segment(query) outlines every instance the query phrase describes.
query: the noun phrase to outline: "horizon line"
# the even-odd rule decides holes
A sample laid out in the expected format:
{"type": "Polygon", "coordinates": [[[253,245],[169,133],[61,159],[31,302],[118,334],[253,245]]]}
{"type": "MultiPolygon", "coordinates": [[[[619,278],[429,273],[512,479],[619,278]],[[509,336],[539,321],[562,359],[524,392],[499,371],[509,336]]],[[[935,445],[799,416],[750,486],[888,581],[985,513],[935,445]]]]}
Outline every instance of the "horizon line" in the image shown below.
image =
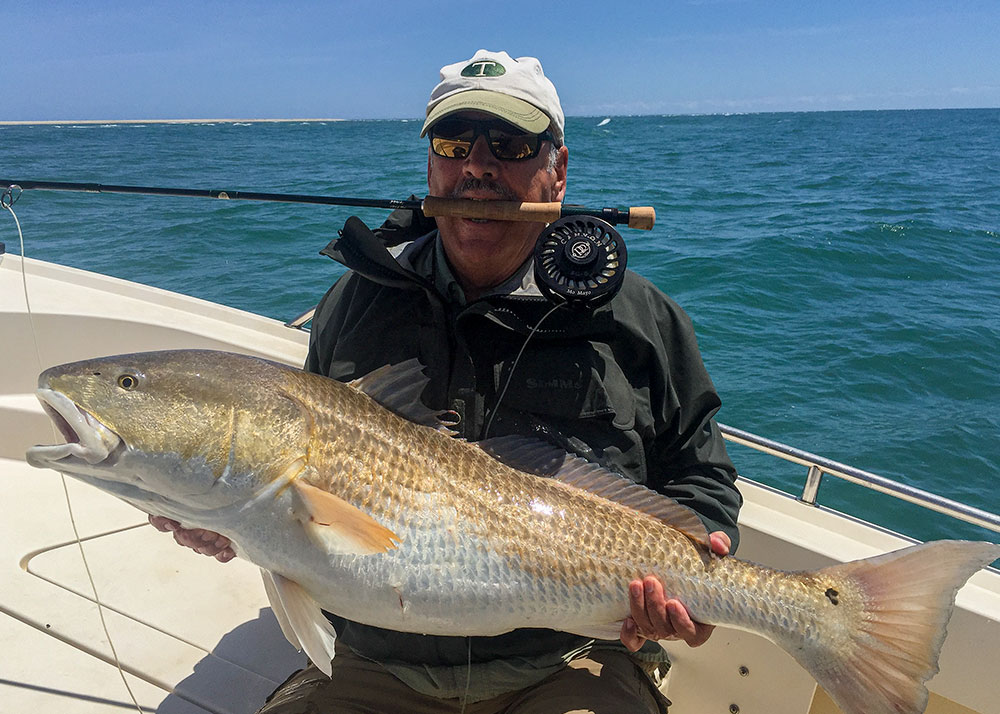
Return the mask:
{"type": "MultiPolygon", "coordinates": [[[[15,120],[0,120],[0,126],[48,125],[151,124],[243,123],[308,123],[362,121],[421,121],[418,117],[380,118],[368,117],[351,119],[345,118],[191,118],[109,119],[15,120]]],[[[942,107],[842,109],[806,109],[688,112],[660,112],[615,114],[611,113],[567,115],[567,118],[623,117],[656,116],[723,116],[734,115],[851,112],[916,111],[955,111],[998,110],[1000,106],[995,107],[942,107]]]]}

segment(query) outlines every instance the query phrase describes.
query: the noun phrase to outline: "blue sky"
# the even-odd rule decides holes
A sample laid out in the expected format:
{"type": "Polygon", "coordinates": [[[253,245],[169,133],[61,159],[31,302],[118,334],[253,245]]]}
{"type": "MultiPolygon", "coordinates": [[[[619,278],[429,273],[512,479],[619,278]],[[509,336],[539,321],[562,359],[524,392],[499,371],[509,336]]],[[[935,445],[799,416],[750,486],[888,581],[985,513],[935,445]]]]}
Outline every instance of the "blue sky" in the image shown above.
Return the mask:
{"type": "Polygon", "coordinates": [[[996,0],[913,1],[701,0],[534,2],[459,2],[269,1],[78,2],[40,0],[6,3],[0,13],[0,120],[341,117],[346,118],[396,118],[420,116],[440,65],[469,58],[479,47],[538,57],[557,86],[567,115],[657,114],[900,108],[1000,107],[1000,3],[996,0]]]}

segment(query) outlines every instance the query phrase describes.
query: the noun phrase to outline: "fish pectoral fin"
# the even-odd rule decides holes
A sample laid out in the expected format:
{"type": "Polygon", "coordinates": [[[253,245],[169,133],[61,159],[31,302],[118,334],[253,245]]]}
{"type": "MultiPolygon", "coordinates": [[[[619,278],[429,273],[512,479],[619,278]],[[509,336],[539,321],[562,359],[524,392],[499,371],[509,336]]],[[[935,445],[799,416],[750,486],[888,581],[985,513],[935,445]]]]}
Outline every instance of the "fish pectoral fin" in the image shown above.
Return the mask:
{"type": "Polygon", "coordinates": [[[331,662],[335,653],[334,649],[336,634],[331,624],[312,597],[297,583],[278,574],[262,569],[261,571],[268,600],[284,635],[293,646],[305,652],[313,663],[328,676],[333,675],[331,662]]]}
{"type": "Polygon", "coordinates": [[[292,485],[296,498],[296,514],[313,540],[328,552],[343,555],[353,554],[364,555],[383,553],[397,548],[401,540],[395,533],[381,525],[370,516],[346,501],[324,490],[299,480],[292,485]]]}

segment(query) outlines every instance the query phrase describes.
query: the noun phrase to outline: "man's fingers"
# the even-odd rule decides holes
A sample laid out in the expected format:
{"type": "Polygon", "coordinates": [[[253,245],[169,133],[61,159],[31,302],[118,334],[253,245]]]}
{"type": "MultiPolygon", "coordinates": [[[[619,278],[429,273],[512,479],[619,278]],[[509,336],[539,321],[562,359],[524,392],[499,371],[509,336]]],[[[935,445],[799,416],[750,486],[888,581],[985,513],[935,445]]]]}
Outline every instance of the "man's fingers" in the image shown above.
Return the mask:
{"type": "Polygon", "coordinates": [[[642,581],[633,581],[629,587],[631,617],[634,622],[637,634],[641,637],[647,639],[672,639],[676,637],[676,632],[670,620],[667,605],[667,600],[661,583],[655,576],[648,576],[642,581]]]}
{"type": "Polygon", "coordinates": [[[729,554],[731,547],[731,538],[723,531],[717,531],[709,534],[710,543],[712,552],[720,556],[725,556],[729,554]]]}
{"type": "MultiPolygon", "coordinates": [[[[636,651],[645,639],[681,639],[693,647],[699,646],[708,640],[715,627],[696,622],[691,617],[686,607],[677,599],[667,599],[661,582],[654,576],[647,576],[643,581],[634,580],[629,585],[630,616],[623,621],[620,637],[624,645],[632,651],[636,651]]],[[[728,536],[720,540],[720,546],[728,547],[728,536]]]]}
{"type": "Polygon", "coordinates": [[[714,630],[714,626],[696,622],[692,620],[685,606],[679,600],[669,600],[667,607],[670,618],[678,637],[682,639],[691,647],[697,647],[705,643],[709,638],[714,630]]]}
{"type": "Polygon", "coordinates": [[[634,621],[631,617],[627,617],[623,622],[620,638],[622,642],[629,651],[635,652],[641,648],[645,638],[639,635],[634,621]]]}
{"type": "Polygon", "coordinates": [[[695,625],[683,604],[677,600],[670,600],[666,605],[667,612],[671,623],[677,636],[686,641],[694,639],[697,634],[697,630],[695,625]]]}
{"type": "Polygon", "coordinates": [[[638,633],[645,637],[649,637],[653,633],[654,629],[647,607],[646,590],[644,581],[631,581],[629,586],[630,604],[630,613],[638,633]]]}
{"type": "Polygon", "coordinates": [[[179,544],[197,550],[203,544],[197,529],[177,529],[173,534],[175,541],[179,544]]]}
{"type": "Polygon", "coordinates": [[[150,515],[148,519],[151,525],[158,530],[162,532],[170,532],[180,529],[180,523],[171,519],[165,517],[150,515]]]}
{"type": "Polygon", "coordinates": [[[226,537],[210,531],[203,531],[197,535],[201,542],[197,545],[192,547],[201,554],[215,557],[222,562],[227,562],[236,556],[232,548],[230,540],[226,537]]]}
{"type": "Polygon", "coordinates": [[[661,582],[652,576],[648,576],[643,580],[644,590],[645,611],[651,626],[649,632],[659,639],[669,636],[673,633],[664,630],[662,623],[667,623],[667,602],[661,582]]]}
{"type": "Polygon", "coordinates": [[[160,516],[149,516],[149,523],[158,530],[171,533],[178,544],[192,549],[200,554],[214,557],[221,562],[227,562],[235,558],[236,554],[229,539],[215,532],[200,528],[188,529],[182,528],[179,522],[160,516]]]}
{"type": "Polygon", "coordinates": [[[214,555],[220,551],[230,546],[230,541],[226,537],[214,532],[201,529],[192,529],[185,532],[185,540],[187,545],[200,553],[210,555],[214,555]]]}

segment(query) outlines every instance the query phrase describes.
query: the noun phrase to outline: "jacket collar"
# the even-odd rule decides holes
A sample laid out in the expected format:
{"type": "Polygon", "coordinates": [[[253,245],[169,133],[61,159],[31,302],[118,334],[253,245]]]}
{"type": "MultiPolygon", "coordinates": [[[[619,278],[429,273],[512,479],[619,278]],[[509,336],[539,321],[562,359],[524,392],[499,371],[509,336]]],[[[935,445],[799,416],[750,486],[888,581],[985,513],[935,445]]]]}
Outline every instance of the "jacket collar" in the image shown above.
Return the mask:
{"type": "MultiPolygon", "coordinates": [[[[541,293],[535,281],[530,259],[509,279],[469,306],[465,304],[464,295],[447,262],[436,228],[421,235],[408,234],[409,242],[400,242],[400,232],[396,231],[387,236],[380,228],[373,232],[359,218],[351,216],[339,234],[320,253],[330,257],[356,273],[376,283],[396,288],[427,291],[445,303],[455,305],[460,311],[459,319],[480,315],[523,335],[531,332],[553,306],[541,293]],[[394,246],[392,254],[386,244],[394,246]]],[[[538,337],[576,337],[614,328],[613,301],[590,312],[582,312],[563,307],[547,317],[538,329],[538,337]]]]}
{"type": "MultiPolygon", "coordinates": [[[[419,235],[410,234],[408,242],[398,242],[401,237],[399,229],[371,231],[359,218],[351,216],[337,236],[319,253],[328,256],[352,270],[375,282],[395,287],[410,288],[433,286],[436,291],[449,302],[463,306],[466,304],[464,292],[451,270],[436,228],[419,235]]],[[[488,292],[482,297],[509,296],[544,299],[535,281],[530,258],[508,279],[488,292]]]]}
{"type": "Polygon", "coordinates": [[[377,283],[402,289],[434,288],[430,282],[410,268],[406,267],[390,254],[385,245],[358,217],[351,216],[338,234],[320,253],[329,257],[355,272],[377,283]]]}

